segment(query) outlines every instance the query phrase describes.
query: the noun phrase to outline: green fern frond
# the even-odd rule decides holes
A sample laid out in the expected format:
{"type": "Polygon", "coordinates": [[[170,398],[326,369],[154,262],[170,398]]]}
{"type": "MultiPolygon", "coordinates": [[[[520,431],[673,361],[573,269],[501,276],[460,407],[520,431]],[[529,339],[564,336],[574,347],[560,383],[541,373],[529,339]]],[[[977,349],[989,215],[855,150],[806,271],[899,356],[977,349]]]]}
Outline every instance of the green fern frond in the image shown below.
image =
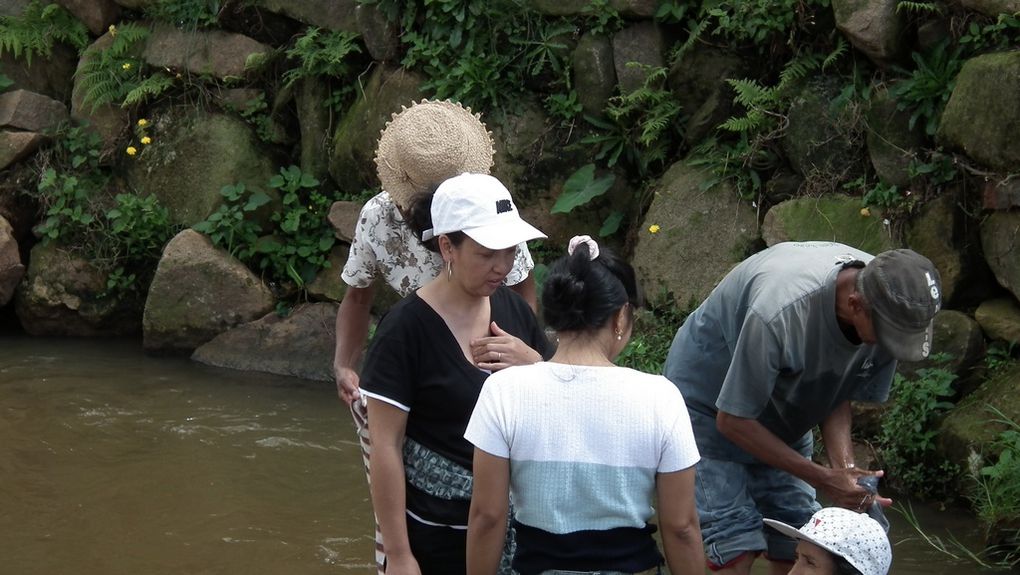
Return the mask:
{"type": "Polygon", "coordinates": [[[807,52],[792,59],[785,65],[780,75],[780,81],[777,89],[782,90],[799,80],[804,78],[820,67],[820,60],[818,56],[811,52],[807,52]]]}
{"type": "Polygon", "coordinates": [[[116,27],[116,33],[110,46],[102,51],[110,58],[120,58],[125,57],[130,50],[138,43],[148,38],[150,34],[150,30],[148,28],[135,23],[126,23],[116,27]]]}
{"type": "Polygon", "coordinates": [[[29,66],[33,57],[38,56],[50,57],[55,42],[64,42],[81,51],[89,42],[89,35],[87,27],[65,9],[57,4],[44,5],[38,0],[33,0],[19,16],[0,17],[0,54],[10,52],[19,60],[23,55],[29,66]]]}
{"type": "Polygon", "coordinates": [[[847,53],[848,49],[848,44],[842,36],[839,36],[837,40],[837,45],[825,58],[822,62],[820,68],[824,71],[830,66],[836,63],[841,57],[847,53]]]}
{"type": "Polygon", "coordinates": [[[754,131],[761,127],[765,119],[765,115],[761,110],[755,109],[748,112],[746,116],[742,117],[730,117],[727,121],[720,125],[720,128],[732,132],[741,132],[745,133],[754,131]]]}
{"type": "Polygon", "coordinates": [[[752,79],[727,79],[727,83],[733,88],[736,95],[734,101],[746,107],[752,107],[771,100],[773,89],[761,86],[758,82],[752,79]]]}
{"type": "Polygon", "coordinates": [[[283,76],[285,86],[290,86],[299,79],[314,76],[326,76],[341,77],[347,74],[348,66],[346,59],[349,54],[362,52],[356,42],[358,35],[347,32],[322,32],[318,27],[310,27],[305,34],[296,40],[294,46],[285,52],[288,57],[297,60],[298,66],[286,71],[283,76]]]}
{"type": "Polygon", "coordinates": [[[896,4],[896,12],[905,11],[912,12],[918,14],[932,14],[937,15],[942,13],[942,7],[935,2],[917,2],[905,0],[902,0],[896,4]]]}
{"type": "Polygon", "coordinates": [[[129,107],[156,98],[174,86],[174,78],[161,72],[158,72],[147,77],[143,80],[134,88],[127,92],[121,104],[122,107],[129,107]]]}

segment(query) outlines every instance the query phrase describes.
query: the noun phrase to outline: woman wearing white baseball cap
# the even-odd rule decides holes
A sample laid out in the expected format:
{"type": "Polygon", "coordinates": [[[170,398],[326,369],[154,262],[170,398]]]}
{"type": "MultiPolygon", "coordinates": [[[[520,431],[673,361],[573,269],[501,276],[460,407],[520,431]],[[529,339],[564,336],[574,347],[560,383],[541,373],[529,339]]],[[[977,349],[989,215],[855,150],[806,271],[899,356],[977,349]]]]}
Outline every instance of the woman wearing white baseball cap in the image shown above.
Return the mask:
{"type": "Polygon", "coordinates": [[[806,524],[798,529],[782,522],[765,518],[764,523],[799,542],[796,549],[797,559],[789,575],[886,575],[890,569],[892,555],[888,538],[882,526],[866,514],[838,507],[828,507],[816,512],[806,524]]]}
{"type": "Polygon", "coordinates": [[[509,192],[495,177],[479,174],[462,174],[444,181],[433,194],[422,197],[412,210],[412,227],[423,228],[426,247],[440,254],[444,263],[441,274],[404,298],[381,321],[367,354],[360,382],[372,427],[371,497],[386,548],[386,574],[456,575],[466,571],[466,531],[473,480],[473,447],[463,435],[483,384],[490,373],[512,365],[531,364],[550,354],[549,343],[527,302],[502,284],[513,266],[518,243],[546,236],[521,218],[509,192]]]}

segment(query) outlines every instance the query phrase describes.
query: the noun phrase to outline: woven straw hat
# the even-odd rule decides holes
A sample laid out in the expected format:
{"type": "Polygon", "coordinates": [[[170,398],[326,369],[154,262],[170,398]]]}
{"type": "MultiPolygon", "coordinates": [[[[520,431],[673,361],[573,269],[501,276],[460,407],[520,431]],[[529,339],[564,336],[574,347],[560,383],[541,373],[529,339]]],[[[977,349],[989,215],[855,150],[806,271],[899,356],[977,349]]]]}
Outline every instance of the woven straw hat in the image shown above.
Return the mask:
{"type": "Polygon", "coordinates": [[[375,159],[378,176],[383,188],[398,206],[405,209],[410,208],[415,199],[449,178],[465,172],[488,174],[493,163],[494,148],[491,135],[481,121],[479,114],[472,114],[470,109],[449,101],[431,101],[425,99],[394,114],[381,133],[375,159]]]}

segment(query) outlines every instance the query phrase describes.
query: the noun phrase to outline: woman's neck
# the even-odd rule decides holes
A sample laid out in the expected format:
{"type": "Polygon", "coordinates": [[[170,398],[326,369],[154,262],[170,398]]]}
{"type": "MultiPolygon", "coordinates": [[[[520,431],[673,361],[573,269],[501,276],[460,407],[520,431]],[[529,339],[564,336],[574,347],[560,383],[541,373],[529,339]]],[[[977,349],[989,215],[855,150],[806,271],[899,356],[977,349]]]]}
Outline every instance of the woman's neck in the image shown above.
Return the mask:
{"type": "Polygon", "coordinates": [[[584,366],[615,366],[610,356],[612,334],[604,329],[594,334],[562,333],[558,336],[559,342],[555,353],[550,361],[564,364],[584,366]]]}

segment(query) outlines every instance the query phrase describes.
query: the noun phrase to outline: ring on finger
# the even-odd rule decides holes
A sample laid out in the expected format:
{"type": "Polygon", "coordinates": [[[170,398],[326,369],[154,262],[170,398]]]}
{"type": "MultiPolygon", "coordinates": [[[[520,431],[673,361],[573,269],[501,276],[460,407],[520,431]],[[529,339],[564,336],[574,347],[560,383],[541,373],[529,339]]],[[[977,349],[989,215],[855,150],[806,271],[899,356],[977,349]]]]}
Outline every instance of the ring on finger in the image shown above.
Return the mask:
{"type": "Polygon", "coordinates": [[[502,356],[501,352],[497,352],[497,362],[501,362],[501,358],[502,356]]]}
{"type": "Polygon", "coordinates": [[[864,509],[870,496],[869,494],[865,494],[858,506],[858,509],[864,509]]]}

